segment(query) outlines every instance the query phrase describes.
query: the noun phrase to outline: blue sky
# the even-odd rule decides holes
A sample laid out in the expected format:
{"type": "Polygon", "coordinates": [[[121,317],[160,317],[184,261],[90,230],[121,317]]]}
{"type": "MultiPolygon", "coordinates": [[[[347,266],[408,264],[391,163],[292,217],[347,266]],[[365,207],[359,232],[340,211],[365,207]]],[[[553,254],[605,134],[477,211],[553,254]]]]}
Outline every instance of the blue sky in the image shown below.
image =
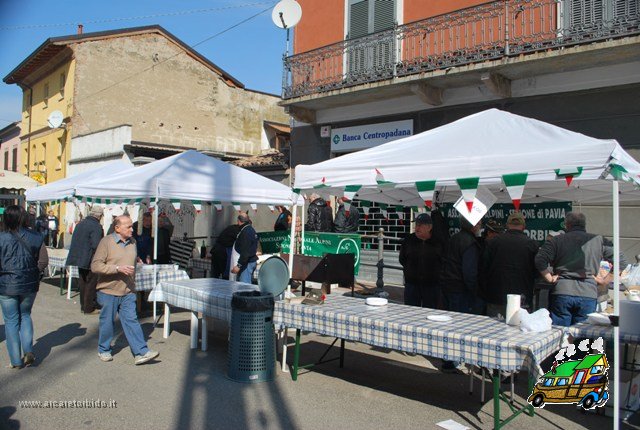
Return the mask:
{"type": "MultiPolygon", "coordinates": [[[[85,0],[0,0],[0,79],[4,77],[48,38],[76,34],[78,22],[83,24],[85,33],[90,32],[159,24],[190,46],[202,41],[268,8],[266,12],[235,28],[196,47],[197,51],[239,80],[248,88],[280,95],[282,76],[282,56],[285,49],[286,33],[271,22],[271,9],[278,1],[250,0],[111,0],[107,1],[85,0]],[[189,12],[202,9],[208,10],[193,13],[189,12]]],[[[16,85],[7,85],[0,81],[0,128],[20,118],[22,90],[16,85]]]]}

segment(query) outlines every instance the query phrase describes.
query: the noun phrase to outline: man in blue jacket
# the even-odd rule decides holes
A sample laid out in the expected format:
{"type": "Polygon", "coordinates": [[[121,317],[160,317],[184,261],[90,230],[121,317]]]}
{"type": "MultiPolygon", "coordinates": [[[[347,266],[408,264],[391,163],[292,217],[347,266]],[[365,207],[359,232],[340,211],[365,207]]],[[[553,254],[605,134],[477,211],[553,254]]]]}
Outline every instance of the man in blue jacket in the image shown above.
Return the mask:
{"type": "Polygon", "coordinates": [[[93,257],[98,245],[104,234],[103,228],[101,222],[103,215],[103,207],[94,205],[91,209],[88,217],[79,223],[74,230],[66,263],[67,266],[77,266],[79,271],[79,277],[80,303],[81,311],[85,314],[91,314],[97,309],[96,296],[97,275],[93,274],[90,269],[93,257]]]}

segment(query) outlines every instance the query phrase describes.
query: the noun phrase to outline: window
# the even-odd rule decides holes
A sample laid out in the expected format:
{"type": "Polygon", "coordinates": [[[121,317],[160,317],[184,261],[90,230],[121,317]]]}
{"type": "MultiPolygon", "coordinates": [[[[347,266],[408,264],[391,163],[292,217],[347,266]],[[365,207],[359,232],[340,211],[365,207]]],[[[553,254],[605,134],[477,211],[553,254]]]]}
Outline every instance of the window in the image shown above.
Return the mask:
{"type": "Polygon", "coordinates": [[[602,375],[595,375],[597,376],[592,376],[588,379],[586,383],[589,384],[601,383],[601,382],[605,381],[605,377],[602,375]]]}
{"type": "Polygon", "coordinates": [[[554,381],[554,379],[552,378],[548,378],[544,380],[543,385],[543,386],[548,387],[552,386],[554,381]]]}
{"type": "Polygon", "coordinates": [[[18,148],[16,147],[14,147],[12,151],[12,171],[17,172],[17,164],[18,152],[18,148]]]}
{"type": "Polygon", "coordinates": [[[602,373],[603,367],[602,365],[597,365],[592,367],[590,373],[593,374],[602,373]]]}
{"type": "Polygon", "coordinates": [[[559,378],[557,382],[556,386],[564,386],[568,384],[568,378],[559,378]]]}
{"type": "Polygon", "coordinates": [[[47,107],[48,107],[49,89],[49,84],[45,82],[44,86],[43,99],[45,109],[47,107]]]}
{"type": "Polygon", "coordinates": [[[4,170],[9,170],[9,153],[10,152],[6,151],[4,153],[4,170]]]}
{"type": "Polygon", "coordinates": [[[61,73],[60,76],[60,97],[61,99],[64,98],[65,89],[66,79],[65,73],[61,73]]]}
{"type": "MultiPolygon", "coordinates": [[[[349,2],[347,39],[356,39],[374,33],[394,28],[395,22],[396,0],[350,0],[349,2]]],[[[355,73],[378,68],[384,68],[392,63],[392,54],[395,44],[395,38],[392,34],[383,36],[374,43],[363,43],[359,45],[356,41],[348,51],[348,73],[355,73]]]]}

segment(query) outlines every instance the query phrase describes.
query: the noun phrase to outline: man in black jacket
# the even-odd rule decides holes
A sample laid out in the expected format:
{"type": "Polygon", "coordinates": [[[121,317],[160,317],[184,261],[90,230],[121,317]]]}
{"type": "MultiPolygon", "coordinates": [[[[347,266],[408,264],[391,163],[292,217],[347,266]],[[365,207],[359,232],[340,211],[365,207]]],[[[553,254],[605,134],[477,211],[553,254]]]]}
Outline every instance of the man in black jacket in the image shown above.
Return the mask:
{"type": "Polygon", "coordinates": [[[524,233],[525,225],[525,219],[521,212],[514,212],[507,219],[507,232],[487,241],[482,260],[482,268],[484,283],[482,294],[487,304],[487,315],[492,316],[499,314],[506,316],[506,294],[519,294],[525,297],[522,307],[530,307],[532,302],[534,282],[537,275],[534,260],[539,247],[537,243],[531,239],[524,233]]]}
{"type": "Polygon", "coordinates": [[[460,222],[461,230],[450,238],[447,251],[444,255],[441,274],[441,280],[447,309],[456,312],[483,314],[484,310],[478,295],[478,269],[480,254],[480,245],[476,235],[480,229],[480,224],[473,226],[462,216],[460,222]]]}
{"type": "Polygon", "coordinates": [[[339,206],[335,216],[334,225],[334,231],[337,233],[355,233],[358,231],[360,214],[358,208],[355,206],[351,205],[348,213],[345,206],[345,198],[343,197],[338,200],[339,206]]]}
{"type": "Polygon", "coordinates": [[[427,213],[421,213],[415,217],[415,232],[406,237],[400,248],[399,260],[403,268],[405,285],[404,290],[404,303],[408,305],[425,307],[434,309],[438,308],[440,293],[439,280],[441,260],[443,251],[442,245],[432,237],[432,219],[427,213]]]}
{"type": "Polygon", "coordinates": [[[238,224],[240,227],[240,231],[234,245],[234,249],[239,255],[237,263],[230,271],[237,275],[237,281],[252,284],[252,277],[257,265],[257,256],[258,236],[251,224],[251,220],[247,214],[241,213],[238,217],[238,224]]]}
{"type": "Polygon", "coordinates": [[[317,194],[313,193],[310,197],[311,201],[307,211],[307,221],[305,227],[305,231],[324,232],[331,232],[333,229],[333,218],[331,209],[327,204],[325,200],[317,194]]]}
{"type": "Polygon", "coordinates": [[[213,248],[211,252],[212,256],[211,263],[213,278],[229,279],[229,263],[231,255],[231,251],[235,241],[240,231],[240,226],[237,224],[231,224],[223,230],[217,238],[213,248]]]}
{"type": "MultiPolygon", "coordinates": [[[[543,244],[535,258],[535,266],[548,283],[555,284],[551,292],[549,311],[554,325],[569,326],[586,320],[588,314],[596,311],[598,293],[596,281],[594,277],[598,275],[600,261],[613,261],[613,247],[611,242],[599,235],[590,234],[586,232],[586,218],[584,214],[576,212],[568,212],[565,216],[565,226],[566,234],[556,236],[543,244]]],[[[620,254],[620,261],[621,268],[627,265],[624,255],[620,254]]]]}
{"type": "Polygon", "coordinates": [[[92,273],[90,269],[93,257],[99,243],[103,236],[103,229],[101,224],[101,220],[103,216],[103,207],[95,205],[91,209],[88,217],[87,217],[77,225],[73,233],[66,264],[68,266],[77,266],[79,271],[80,308],[83,313],[90,314],[94,312],[97,306],[96,299],[96,295],[97,275],[92,273]]]}

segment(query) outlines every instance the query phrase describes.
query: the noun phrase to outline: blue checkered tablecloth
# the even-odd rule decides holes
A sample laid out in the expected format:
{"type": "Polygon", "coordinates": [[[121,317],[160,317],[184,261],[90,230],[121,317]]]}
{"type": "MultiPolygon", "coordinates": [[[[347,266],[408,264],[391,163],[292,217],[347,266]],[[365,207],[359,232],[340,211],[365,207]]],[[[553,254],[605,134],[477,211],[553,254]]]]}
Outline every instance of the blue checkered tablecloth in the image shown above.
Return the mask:
{"type": "MultiPolygon", "coordinates": [[[[596,325],[585,322],[582,322],[565,329],[567,333],[571,334],[575,338],[583,338],[596,339],[601,336],[606,341],[612,341],[614,338],[614,331],[613,326],[600,325],[596,325]]],[[[637,334],[619,331],[619,338],[621,343],[636,344],[640,344],[640,336],[637,334]]]]}
{"type": "MultiPolygon", "coordinates": [[[[146,270],[144,271],[136,271],[135,277],[136,291],[151,291],[158,287],[154,285],[154,272],[151,270],[146,270]]],[[[184,270],[157,270],[157,284],[170,281],[188,280],[189,278],[187,274],[184,270]]]]}
{"type": "Polygon", "coordinates": [[[558,328],[538,333],[526,333],[489,317],[422,308],[390,303],[382,307],[370,307],[361,299],[332,294],[328,295],[324,305],[313,306],[276,302],[273,321],[277,328],[294,328],[371,345],[455,361],[493,369],[512,371],[528,370],[532,376],[537,377],[543,373],[539,363],[560,348],[563,332],[558,328]],[[446,322],[437,322],[426,319],[430,315],[449,315],[453,320],[446,322]]]}
{"type": "Polygon", "coordinates": [[[56,270],[65,268],[69,271],[67,273],[69,277],[75,278],[79,278],[78,268],[75,266],[66,266],[66,261],[67,257],[55,256],[50,256],[48,265],[49,267],[49,272],[51,276],[55,276],[56,270]]]}
{"type": "Polygon", "coordinates": [[[201,313],[207,316],[231,322],[231,302],[233,293],[240,291],[257,291],[259,287],[255,285],[213,278],[196,279],[177,281],[162,281],[150,294],[148,300],[164,302],[169,305],[201,313]]]}
{"type": "Polygon", "coordinates": [[[191,268],[195,268],[197,269],[206,271],[211,270],[211,260],[209,259],[197,258],[192,258],[189,260],[188,267],[191,268]]]}

